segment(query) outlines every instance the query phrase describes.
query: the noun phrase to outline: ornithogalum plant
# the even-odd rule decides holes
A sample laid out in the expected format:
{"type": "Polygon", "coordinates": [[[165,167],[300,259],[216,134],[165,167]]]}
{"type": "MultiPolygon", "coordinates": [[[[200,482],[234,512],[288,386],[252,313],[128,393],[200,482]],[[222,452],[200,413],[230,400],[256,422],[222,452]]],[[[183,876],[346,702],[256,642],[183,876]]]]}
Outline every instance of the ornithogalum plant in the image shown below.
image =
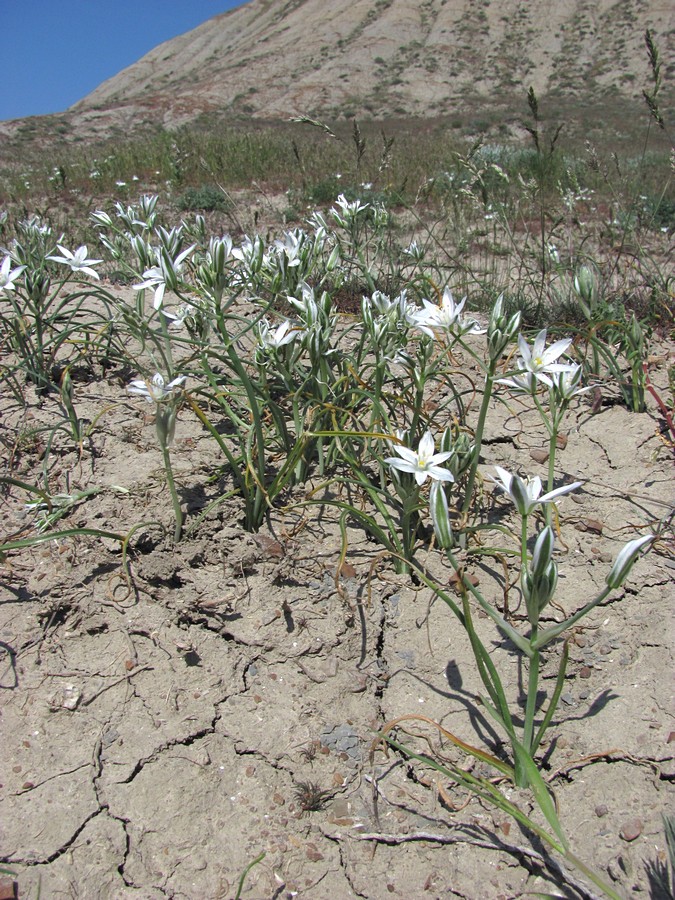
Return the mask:
{"type": "Polygon", "coordinates": [[[150,381],[139,379],[132,381],[127,388],[129,393],[143,397],[146,401],[155,405],[155,424],[157,437],[162,453],[164,466],[174,511],[175,526],[174,531],[174,541],[178,542],[181,537],[184,517],[176,489],[169,449],[174,440],[177,414],[181,401],[182,391],[186,376],[178,376],[167,383],[161,373],[156,373],[150,381]]]}

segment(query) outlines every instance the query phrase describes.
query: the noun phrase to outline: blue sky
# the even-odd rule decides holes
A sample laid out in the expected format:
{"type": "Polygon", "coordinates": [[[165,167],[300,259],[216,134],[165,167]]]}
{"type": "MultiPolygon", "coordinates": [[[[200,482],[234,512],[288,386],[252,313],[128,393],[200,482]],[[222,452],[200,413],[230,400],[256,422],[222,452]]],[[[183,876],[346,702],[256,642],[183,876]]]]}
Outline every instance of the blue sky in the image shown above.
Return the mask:
{"type": "Polygon", "coordinates": [[[62,111],[88,94],[102,82],[136,61],[160,43],[194,28],[213,16],[244,4],[244,0],[0,0],[0,23],[3,37],[0,58],[3,86],[0,96],[0,120],[62,111]]]}

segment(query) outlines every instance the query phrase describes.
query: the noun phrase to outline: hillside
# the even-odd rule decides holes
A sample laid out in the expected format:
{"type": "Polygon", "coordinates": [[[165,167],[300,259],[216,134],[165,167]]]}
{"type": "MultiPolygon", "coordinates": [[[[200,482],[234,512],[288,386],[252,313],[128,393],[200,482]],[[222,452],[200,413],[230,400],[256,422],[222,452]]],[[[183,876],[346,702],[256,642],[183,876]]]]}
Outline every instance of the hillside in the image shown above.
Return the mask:
{"type": "Polygon", "coordinates": [[[95,90],[62,116],[74,133],[99,133],[146,124],[160,124],[171,127],[223,115],[274,120],[300,113],[331,119],[354,115],[365,118],[446,116],[478,106],[499,106],[507,110],[532,85],[540,98],[549,95],[567,103],[613,105],[638,98],[650,79],[644,43],[645,28],[651,29],[659,46],[666,85],[675,68],[675,10],[668,0],[473,0],[343,0],[327,4],[322,0],[251,0],[243,6],[213,18],[193,30],[159,46],[95,90]]]}

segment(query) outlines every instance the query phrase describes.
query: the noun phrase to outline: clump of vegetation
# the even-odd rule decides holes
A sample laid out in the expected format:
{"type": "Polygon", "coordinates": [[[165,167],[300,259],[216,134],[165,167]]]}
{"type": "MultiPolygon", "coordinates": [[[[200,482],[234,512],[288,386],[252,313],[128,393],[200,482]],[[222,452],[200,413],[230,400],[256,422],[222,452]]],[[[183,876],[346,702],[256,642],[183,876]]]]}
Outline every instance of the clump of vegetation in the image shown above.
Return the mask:
{"type": "MultiPolygon", "coordinates": [[[[348,522],[365,531],[397,573],[425,584],[448,609],[469,642],[484,695],[480,701],[500,739],[490,752],[461,741],[462,750],[490,771],[489,777],[418,754],[402,742],[397,727],[409,715],[386,724],[380,738],[408,759],[421,760],[512,817],[613,898],[615,890],[573,853],[543,775],[542,745],[559,706],[566,676],[570,630],[621,588],[643,553],[660,548],[672,533],[672,513],[659,520],[645,515],[637,534],[619,548],[600,590],[551,623],[561,563],[557,499],[582,487],[580,481],[560,481],[558,449],[568,411],[597,389],[636,414],[646,411],[651,335],[671,327],[673,275],[664,262],[666,235],[634,212],[645,182],[619,171],[617,187],[595,154],[585,168],[559,158],[560,128],[545,129],[536,95],[529,91],[531,151],[488,148],[480,140],[461,150],[443,150],[413,187],[419,159],[394,160],[394,143],[386,137],[369,158],[369,139],[357,125],[346,138],[313,119],[306,151],[291,154],[299,193],[326,190],[298,227],[213,233],[204,214],[228,210],[218,176],[225,168],[218,143],[196,144],[186,132],[156,139],[134,157],[129,149],[88,165],[90,182],[118,177],[120,189],[147,177],[151,164],[195,216],[176,222],[167,217],[158,194],[144,193],[130,204],[115,195],[90,214],[88,228],[102,258],[73,243],[41,216],[4,215],[0,269],[0,381],[19,406],[27,406],[31,383],[45,404],[53,398],[53,425],[46,427],[42,482],[24,482],[7,462],[1,484],[30,497],[34,527],[0,546],[3,555],[65,536],[114,537],[125,552],[136,525],[123,522],[117,534],[67,524],[96,491],[57,490],[48,458],[59,440],[81,447],[96,424],[80,422],[72,373],[84,366],[90,378],[131,374],[124,396],[152,411],[173,520],[167,538],[176,544],[197,534],[204,517],[227,500],[240,503],[242,527],[254,533],[300,489],[305,513],[330,507],[338,511],[345,562],[348,522]],[[548,450],[546,479],[481,466],[486,424],[496,403],[516,403],[535,418],[548,450]],[[196,417],[215,459],[207,478],[221,487],[205,511],[186,510],[170,455],[182,416],[196,417]],[[522,616],[497,607],[466,574],[471,559],[488,568],[499,558],[506,585],[520,593],[522,616]],[[503,679],[475,619],[484,615],[518,660],[518,683],[503,679]],[[493,482],[506,509],[487,517],[480,484],[493,482]],[[498,782],[528,790],[536,816],[523,811],[498,782]],[[199,162],[215,172],[213,185],[194,181],[196,146],[207,151],[199,162]],[[105,273],[128,280],[132,295],[119,296],[104,284],[105,273]],[[544,651],[555,660],[557,674],[547,692],[541,675],[544,651]],[[456,595],[437,576],[446,566],[452,571],[456,595]],[[347,295],[358,303],[343,317],[339,301],[347,295]],[[604,206],[599,189],[615,199],[604,206]],[[341,163],[326,172],[326,159],[341,163]]],[[[228,147],[238,178],[264,168],[268,188],[280,170],[277,145],[239,135],[228,147]]],[[[313,782],[298,782],[294,796],[304,814],[322,809],[331,795],[313,782]]],[[[61,164],[52,189],[60,197],[84,178],[73,162],[61,164]]],[[[657,80],[648,102],[650,115],[661,125],[657,80]]],[[[670,174],[664,169],[658,195],[667,198],[670,174]]]]}
{"type": "Polygon", "coordinates": [[[177,200],[177,205],[180,210],[205,212],[222,211],[231,208],[231,203],[223,190],[215,185],[209,184],[205,184],[197,187],[190,187],[185,190],[177,200]]]}

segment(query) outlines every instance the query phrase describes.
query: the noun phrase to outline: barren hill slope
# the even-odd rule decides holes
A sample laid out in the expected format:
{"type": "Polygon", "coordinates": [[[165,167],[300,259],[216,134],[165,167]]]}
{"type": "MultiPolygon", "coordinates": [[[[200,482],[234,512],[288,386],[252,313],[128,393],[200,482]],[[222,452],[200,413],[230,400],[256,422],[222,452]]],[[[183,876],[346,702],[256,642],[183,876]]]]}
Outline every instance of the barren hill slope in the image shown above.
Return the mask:
{"type": "Polygon", "coordinates": [[[386,0],[252,0],[239,8],[213,18],[196,29],[163,44],[102,85],[70,110],[75,129],[160,122],[168,126],[186,123],[198,117],[226,113],[272,119],[300,113],[331,118],[347,115],[372,117],[444,115],[476,103],[521,96],[531,84],[540,97],[550,93],[572,98],[637,97],[650,80],[643,32],[650,27],[660,49],[666,81],[675,71],[675,6],[668,0],[386,0]]]}

